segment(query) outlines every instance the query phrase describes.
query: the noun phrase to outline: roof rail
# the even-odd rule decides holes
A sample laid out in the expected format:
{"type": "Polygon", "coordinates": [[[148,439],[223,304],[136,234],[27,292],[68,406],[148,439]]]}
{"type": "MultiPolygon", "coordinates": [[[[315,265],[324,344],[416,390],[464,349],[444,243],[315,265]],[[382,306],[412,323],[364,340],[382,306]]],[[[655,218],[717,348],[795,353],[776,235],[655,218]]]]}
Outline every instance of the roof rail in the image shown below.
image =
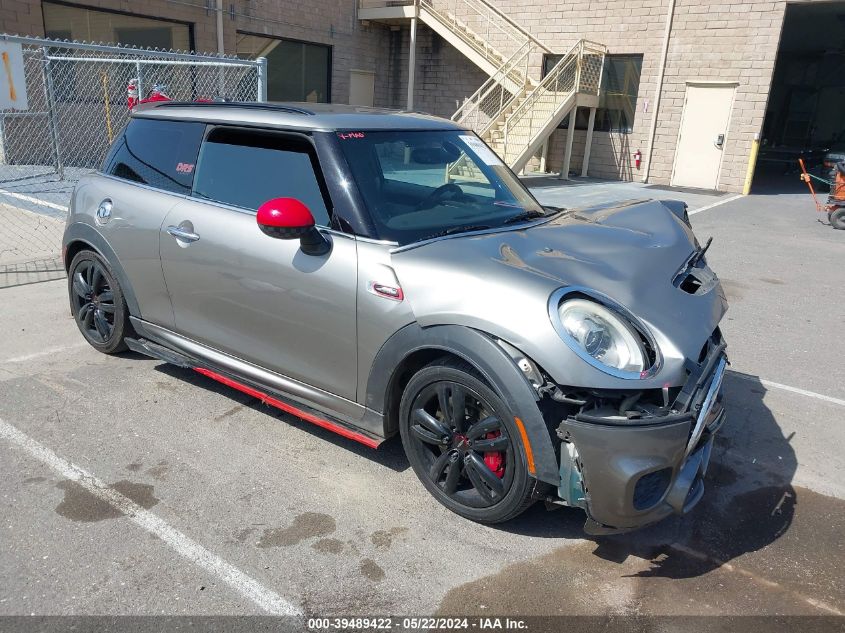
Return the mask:
{"type": "Polygon", "coordinates": [[[139,105],[148,106],[142,109],[154,108],[183,107],[213,107],[236,108],[260,109],[307,115],[316,115],[314,111],[305,108],[284,104],[261,102],[245,102],[201,101],[197,102],[191,101],[162,101],[158,102],[151,102],[139,105]]]}

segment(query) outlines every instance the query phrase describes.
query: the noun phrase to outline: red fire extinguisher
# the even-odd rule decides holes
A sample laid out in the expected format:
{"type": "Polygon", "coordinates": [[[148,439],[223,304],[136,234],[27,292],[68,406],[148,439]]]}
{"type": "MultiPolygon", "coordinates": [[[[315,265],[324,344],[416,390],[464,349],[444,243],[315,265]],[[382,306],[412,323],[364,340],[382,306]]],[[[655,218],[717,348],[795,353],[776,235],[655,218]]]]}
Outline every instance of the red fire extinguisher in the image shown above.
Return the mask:
{"type": "Polygon", "coordinates": [[[138,104],[138,79],[130,79],[127,89],[127,104],[130,111],[138,104]]]}
{"type": "Polygon", "coordinates": [[[642,155],[639,149],[634,154],[634,161],[636,169],[640,169],[642,159],[642,155]]]}
{"type": "Polygon", "coordinates": [[[160,84],[155,84],[146,97],[139,100],[138,79],[131,79],[128,85],[128,106],[131,111],[134,107],[140,104],[152,102],[169,101],[172,99],[166,94],[166,87],[160,84]]]}

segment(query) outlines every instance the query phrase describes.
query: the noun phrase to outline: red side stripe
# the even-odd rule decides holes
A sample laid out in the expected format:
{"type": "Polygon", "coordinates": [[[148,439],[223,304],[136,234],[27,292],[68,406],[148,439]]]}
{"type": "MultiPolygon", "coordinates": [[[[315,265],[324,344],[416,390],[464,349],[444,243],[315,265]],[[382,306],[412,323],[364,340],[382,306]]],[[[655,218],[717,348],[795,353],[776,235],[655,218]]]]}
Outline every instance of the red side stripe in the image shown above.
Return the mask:
{"type": "Polygon", "coordinates": [[[353,440],[372,448],[377,448],[381,442],[324,419],[318,417],[272,397],[267,394],[212,371],[195,366],[195,371],[216,381],[259,399],[263,402],[349,439],[353,440]]]}

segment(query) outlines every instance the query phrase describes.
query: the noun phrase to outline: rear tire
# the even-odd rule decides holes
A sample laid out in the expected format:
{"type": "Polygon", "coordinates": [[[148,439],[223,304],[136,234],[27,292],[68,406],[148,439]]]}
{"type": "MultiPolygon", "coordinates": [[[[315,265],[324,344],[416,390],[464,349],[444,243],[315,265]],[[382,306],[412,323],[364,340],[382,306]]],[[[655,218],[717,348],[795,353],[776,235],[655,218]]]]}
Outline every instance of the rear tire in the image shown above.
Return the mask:
{"type": "Polygon", "coordinates": [[[469,364],[457,361],[441,360],[426,366],[411,378],[401,398],[399,428],[404,449],[413,469],[423,485],[443,506],[464,517],[481,523],[498,523],[517,517],[533,503],[531,493],[534,481],[528,472],[519,430],[514,421],[514,414],[490,386],[482,380],[469,364]]]}
{"type": "Polygon", "coordinates": [[[829,219],[830,223],[833,228],[841,230],[845,230],[845,207],[840,207],[833,211],[829,215],[829,219]]]}
{"type": "Polygon", "coordinates": [[[121,287],[107,262],[96,253],[89,250],[81,250],[73,259],[69,267],[68,280],[68,290],[72,314],[81,333],[89,344],[102,353],[115,354],[126,350],[125,337],[132,332],[129,320],[129,314],[121,287]]]}

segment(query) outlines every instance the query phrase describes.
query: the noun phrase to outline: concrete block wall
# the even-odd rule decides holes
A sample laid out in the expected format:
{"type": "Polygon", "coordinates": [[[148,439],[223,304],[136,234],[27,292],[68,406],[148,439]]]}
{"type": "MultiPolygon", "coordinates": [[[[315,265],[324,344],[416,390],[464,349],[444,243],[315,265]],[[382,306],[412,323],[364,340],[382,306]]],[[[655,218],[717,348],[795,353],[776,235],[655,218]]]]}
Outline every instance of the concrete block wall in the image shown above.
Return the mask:
{"type": "MultiPolygon", "coordinates": [[[[419,23],[417,31],[417,45],[415,77],[414,109],[447,118],[451,117],[464,101],[476,91],[489,77],[484,72],[423,23],[419,23]]],[[[398,31],[391,32],[393,39],[390,58],[390,84],[392,88],[390,106],[405,109],[407,101],[408,64],[410,31],[409,27],[403,27],[398,31]]]]}
{"type": "Polygon", "coordinates": [[[30,0],[3,0],[0,6],[0,32],[15,35],[23,35],[44,36],[43,19],[40,2],[34,2],[30,0]]]}
{"type": "MultiPolygon", "coordinates": [[[[382,24],[363,25],[357,18],[355,2],[348,0],[296,0],[282,3],[275,0],[239,0],[233,4],[234,15],[226,10],[223,21],[225,53],[235,53],[238,30],[271,37],[281,37],[323,44],[332,46],[332,100],[341,103],[348,102],[350,69],[375,71],[375,104],[385,106],[391,103],[387,69],[387,55],[390,38],[390,30],[382,24]]],[[[79,0],[75,4],[93,9],[120,11],[146,17],[158,17],[191,24],[195,49],[200,52],[217,52],[216,12],[206,9],[205,0],[186,0],[178,2],[163,0],[79,0]]],[[[3,0],[0,10],[0,32],[22,35],[44,37],[44,24],[40,0],[3,0]]]]}
{"type": "MultiPolygon", "coordinates": [[[[651,167],[651,183],[668,184],[671,178],[687,83],[697,81],[735,82],[737,86],[718,187],[730,191],[741,191],[753,137],[761,128],[787,1],[759,2],[677,0],[675,10],[651,167]]],[[[600,2],[565,0],[555,3],[519,0],[491,0],[496,6],[555,51],[564,52],[581,37],[607,44],[610,54],[643,54],[643,66],[633,131],[628,134],[595,132],[589,174],[596,177],[639,179],[643,174],[633,166],[632,156],[637,150],[646,153],[668,4],[669,0],[608,0],[600,2]]],[[[347,102],[351,68],[375,72],[375,104],[403,108],[406,101],[408,24],[401,25],[397,31],[378,23],[363,24],[357,19],[354,0],[236,0],[232,17],[228,12],[224,18],[226,52],[234,52],[237,30],[332,45],[332,101],[347,102]]],[[[448,117],[486,79],[486,75],[422,23],[418,31],[415,108],[448,117]]],[[[188,0],[178,3],[165,0],[79,0],[81,4],[179,20],[193,24],[195,47],[202,51],[216,51],[215,13],[206,10],[203,0],[188,0]]],[[[4,0],[0,9],[0,31],[33,35],[44,35],[39,0],[4,0]]],[[[551,137],[547,166],[553,170],[561,168],[566,131],[559,130],[551,137]]],[[[580,172],[580,155],[585,132],[577,131],[571,168],[580,172]]]]}
{"type": "MultiPolygon", "coordinates": [[[[680,1],[676,2],[649,182],[670,184],[687,82],[692,81],[737,82],[737,90],[721,168],[719,188],[729,191],[741,191],[753,135],[761,130],[786,2],[680,1]]],[[[590,3],[568,0],[556,4],[551,11],[539,4],[527,4],[518,0],[492,0],[505,12],[555,50],[565,50],[581,37],[607,44],[610,54],[643,54],[643,66],[633,131],[628,134],[596,132],[593,141],[589,175],[598,177],[638,179],[642,176],[633,165],[632,154],[638,150],[646,154],[649,129],[654,111],[654,93],[657,82],[668,4],[666,0],[620,0],[590,3]]],[[[547,164],[550,169],[559,169],[562,162],[566,132],[558,129],[551,139],[547,164]]],[[[580,154],[586,132],[576,131],[571,169],[580,172],[580,154]]]]}
{"type": "MultiPolygon", "coordinates": [[[[213,12],[207,11],[204,5],[192,6],[188,3],[178,4],[164,0],[85,0],[74,4],[93,9],[103,9],[134,14],[144,17],[158,17],[191,24],[194,35],[194,46],[197,51],[210,52],[216,51],[216,24],[213,12]]],[[[0,32],[11,34],[41,37],[45,35],[41,0],[3,0],[0,10],[0,32]]],[[[234,38],[231,44],[234,48],[234,38]]]]}
{"type": "MultiPolygon", "coordinates": [[[[389,27],[377,23],[363,24],[356,17],[356,2],[349,0],[291,0],[283,2],[276,0],[240,0],[235,4],[236,12],[235,20],[231,20],[228,13],[224,19],[227,34],[234,38],[236,30],[271,37],[281,37],[328,45],[332,46],[331,100],[338,103],[348,103],[350,70],[359,70],[375,72],[374,104],[378,106],[392,105],[389,67],[391,35],[389,27]]],[[[232,38],[231,51],[236,46],[232,38]]]]}

